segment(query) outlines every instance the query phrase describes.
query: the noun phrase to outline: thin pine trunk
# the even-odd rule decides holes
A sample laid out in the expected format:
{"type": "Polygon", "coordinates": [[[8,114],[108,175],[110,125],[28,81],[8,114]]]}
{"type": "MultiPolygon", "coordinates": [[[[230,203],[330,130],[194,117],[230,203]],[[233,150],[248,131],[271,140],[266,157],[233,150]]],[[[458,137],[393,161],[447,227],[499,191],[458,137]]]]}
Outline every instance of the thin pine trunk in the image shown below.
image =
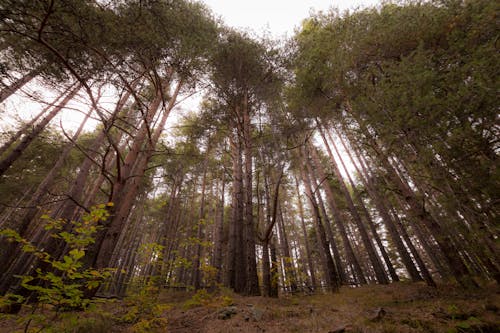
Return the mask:
{"type": "Polygon", "coordinates": [[[243,134],[244,144],[245,166],[244,164],[245,172],[244,186],[245,188],[245,203],[244,207],[245,223],[245,229],[244,233],[245,237],[246,273],[246,279],[245,294],[250,295],[259,295],[260,292],[257,273],[257,269],[255,245],[255,228],[253,218],[253,165],[252,160],[253,156],[252,151],[253,147],[252,138],[250,112],[248,101],[248,96],[245,95],[243,102],[243,106],[242,110],[243,114],[243,134]]]}
{"type": "Polygon", "coordinates": [[[355,222],[367,253],[376,276],[377,281],[382,284],[386,284],[389,282],[385,271],[383,268],[379,258],[369,237],[365,227],[353,202],[350,194],[345,184],[341,174],[323,130],[319,124],[317,127],[322,138],[330,158],[332,167],[346,201],[350,212],[355,222]]]}
{"type": "Polygon", "coordinates": [[[205,216],[205,195],[207,175],[208,158],[210,150],[207,148],[206,157],[204,163],[202,181],[200,207],[198,223],[197,228],[197,235],[198,243],[196,247],[196,252],[193,265],[194,270],[193,273],[193,285],[196,290],[201,287],[201,281],[200,264],[202,253],[202,248],[201,243],[204,232],[205,216]]]}
{"type": "Polygon", "coordinates": [[[301,229],[303,234],[307,260],[311,286],[312,290],[317,290],[317,282],[314,264],[313,263],[311,251],[306,226],[305,227],[304,211],[300,193],[299,189],[299,185],[297,177],[293,177],[295,178],[295,187],[297,195],[297,199],[298,203],[300,220],[301,224],[301,229]]]}
{"type": "Polygon", "coordinates": [[[312,188],[309,174],[312,174],[312,170],[307,159],[307,157],[304,153],[304,156],[307,172],[302,172],[302,178],[306,191],[306,195],[309,199],[310,208],[313,214],[313,218],[315,222],[317,238],[320,245],[320,250],[323,263],[324,276],[327,288],[333,292],[338,292],[340,285],[339,279],[337,278],[338,274],[333,261],[325,231],[321,219],[318,207],[312,188]]]}
{"type": "MultiPolygon", "coordinates": [[[[374,238],[386,265],[392,280],[395,281],[399,281],[399,277],[398,277],[387,252],[377,232],[374,221],[372,219],[350,174],[348,169],[335,143],[330,134],[327,130],[326,132],[344,170],[347,175],[350,184],[354,192],[354,195],[359,207],[362,211],[365,217],[367,223],[374,238]]],[[[354,165],[350,152],[347,152],[351,160],[354,165]]],[[[343,146],[346,150],[347,151],[347,147],[343,146]]],[[[355,167],[359,173],[356,165],[355,167]]],[[[363,177],[362,175],[359,176],[363,177]]]]}
{"type": "MultiPolygon", "coordinates": [[[[33,220],[39,211],[39,207],[48,190],[53,184],[61,170],[65,161],[74,147],[74,143],[81,133],[93,110],[90,110],[73,136],[70,142],[68,142],[54,165],[36,189],[27,205],[29,208],[22,218],[19,224],[15,224],[7,225],[7,227],[14,228],[23,238],[27,239],[27,232],[33,220]]],[[[3,247],[4,251],[0,257],[0,267],[9,267],[8,261],[14,258],[14,254],[18,248],[16,243],[10,242],[3,247]]],[[[35,244],[39,242],[34,239],[35,244]]],[[[15,274],[22,274],[21,271],[15,274]]],[[[42,234],[42,231],[37,232],[42,234]]]]}
{"type": "Polygon", "coordinates": [[[285,227],[282,208],[279,204],[278,207],[279,214],[278,215],[277,224],[280,236],[280,242],[282,253],[282,257],[284,262],[283,266],[285,273],[286,279],[290,287],[290,290],[292,293],[297,291],[297,285],[296,278],[295,269],[292,263],[293,259],[291,255],[288,239],[285,231],[285,227]]]}
{"type": "Polygon", "coordinates": [[[350,241],[347,235],[347,230],[345,220],[342,215],[335,198],[332,189],[326,180],[327,177],[320,162],[315,149],[311,149],[311,156],[316,167],[316,171],[318,174],[318,178],[325,180],[323,187],[325,191],[331,211],[342,239],[345,252],[346,252],[347,260],[353,267],[353,272],[360,284],[366,284],[367,282],[362,269],[361,268],[359,261],[353,249],[350,241]]]}
{"type": "Polygon", "coordinates": [[[24,75],[20,78],[15,81],[9,86],[0,91],[0,103],[1,103],[8,98],[18,90],[37,76],[39,72],[39,70],[35,69],[24,75]]]}
{"type": "Polygon", "coordinates": [[[69,91],[72,87],[69,87],[62,93],[51,103],[44,108],[31,120],[20,128],[15,134],[10,137],[8,141],[3,144],[0,148],[0,157],[17,141],[24,135],[28,134],[30,130],[33,126],[44,114],[58,103],[69,91]]]}
{"type": "Polygon", "coordinates": [[[80,89],[81,85],[77,85],[74,89],[71,90],[61,102],[61,103],[54,107],[52,111],[37,124],[30,133],[26,134],[15,148],[0,161],[0,176],[2,176],[9,168],[23,153],[26,149],[39,135],[43,131],[47,125],[66,105],[76,94],[80,89]]]}

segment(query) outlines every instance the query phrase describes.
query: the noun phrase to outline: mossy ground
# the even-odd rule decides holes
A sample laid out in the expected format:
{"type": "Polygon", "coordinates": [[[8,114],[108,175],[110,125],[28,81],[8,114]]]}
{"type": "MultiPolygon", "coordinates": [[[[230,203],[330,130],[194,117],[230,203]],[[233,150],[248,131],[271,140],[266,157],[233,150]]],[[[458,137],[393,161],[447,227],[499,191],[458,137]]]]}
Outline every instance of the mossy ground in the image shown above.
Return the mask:
{"type": "MultiPolygon", "coordinates": [[[[69,312],[61,314],[46,326],[42,332],[90,332],[94,333],[123,332],[175,332],[179,333],[212,332],[333,332],[378,332],[411,333],[415,332],[476,333],[500,332],[500,290],[496,285],[473,291],[465,291],[452,286],[442,285],[435,289],[422,284],[397,283],[389,285],[366,286],[359,288],[344,288],[337,294],[303,295],[286,295],[276,299],[237,296],[225,290],[213,294],[205,292],[161,291],[140,294],[121,300],[108,300],[85,312],[69,312]],[[227,308],[233,311],[227,316],[220,316],[227,308]]],[[[28,312],[17,316],[3,315],[0,319],[0,332],[22,332],[28,312]]],[[[41,327],[34,318],[30,331],[37,332],[41,327]]],[[[52,309],[45,309],[44,315],[49,318],[54,315],[52,309]]]]}

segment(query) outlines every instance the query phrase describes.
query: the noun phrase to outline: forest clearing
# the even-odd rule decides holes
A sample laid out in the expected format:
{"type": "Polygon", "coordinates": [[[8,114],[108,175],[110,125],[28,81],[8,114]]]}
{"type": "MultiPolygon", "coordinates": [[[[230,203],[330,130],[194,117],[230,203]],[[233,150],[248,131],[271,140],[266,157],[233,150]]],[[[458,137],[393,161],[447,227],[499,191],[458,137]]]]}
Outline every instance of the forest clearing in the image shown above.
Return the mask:
{"type": "Polygon", "coordinates": [[[205,2],[186,0],[0,0],[0,331],[11,332],[477,332],[499,332],[500,233],[500,189],[499,62],[500,4],[490,0],[444,0],[384,2],[351,10],[330,9],[306,12],[290,37],[228,26],[205,2]]]}

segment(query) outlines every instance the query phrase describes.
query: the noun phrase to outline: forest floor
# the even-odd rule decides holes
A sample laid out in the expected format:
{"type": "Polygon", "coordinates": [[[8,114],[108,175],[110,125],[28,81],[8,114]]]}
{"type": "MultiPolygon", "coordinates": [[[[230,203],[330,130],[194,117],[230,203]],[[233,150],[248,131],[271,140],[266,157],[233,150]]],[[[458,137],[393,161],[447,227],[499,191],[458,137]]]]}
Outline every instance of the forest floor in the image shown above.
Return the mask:
{"type": "MultiPolygon", "coordinates": [[[[219,332],[322,332],[326,333],[357,332],[388,332],[400,333],[411,332],[480,333],[500,332],[500,289],[496,285],[474,291],[466,291],[450,286],[440,286],[436,289],[417,283],[395,283],[390,285],[376,285],[357,288],[342,288],[339,294],[306,295],[302,294],[281,296],[277,299],[258,297],[242,297],[225,290],[212,294],[202,291],[197,293],[181,291],[148,291],[120,300],[116,299],[103,301],[85,312],[71,312],[61,313],[44,328],[41,332],[82,332],[102,333],[125,332],[170,332],[174,333],[219,332]]],[[[27,316],[19,316],[1,315],[0,320],[0,332],[23,332],[27,316]]],[[[39,332],[41,319],[51,318],[53,311],[47,309],[33,318],[29,332],[39,332]]]]}

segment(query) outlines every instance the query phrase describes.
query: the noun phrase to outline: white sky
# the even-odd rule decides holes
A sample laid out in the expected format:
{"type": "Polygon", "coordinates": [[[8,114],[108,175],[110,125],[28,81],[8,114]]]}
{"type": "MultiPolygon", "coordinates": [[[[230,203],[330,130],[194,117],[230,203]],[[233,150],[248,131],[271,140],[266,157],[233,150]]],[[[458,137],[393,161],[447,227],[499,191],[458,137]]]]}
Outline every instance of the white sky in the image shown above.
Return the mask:
{"type": "Polygon", "coordinates": [[[299,27],[302,20],[308,17],[311,10],[316,11],[325,11],[332,7],[337,8],[342,12],[348,9],[354,9],[358,7],[369,7],[377,4],[381,1],[373,0],[338,0],[334,1],[330,0],[307,0],[305,1],[297,0],[201,0],[211,8],[216,15],[220,15],[228,26],[242,28],[249,28],[259,34],[264,31],[269,31],[273,36],[280,37],[285,34],[290,37],[293,33],[295,27],[299,27]]]}

